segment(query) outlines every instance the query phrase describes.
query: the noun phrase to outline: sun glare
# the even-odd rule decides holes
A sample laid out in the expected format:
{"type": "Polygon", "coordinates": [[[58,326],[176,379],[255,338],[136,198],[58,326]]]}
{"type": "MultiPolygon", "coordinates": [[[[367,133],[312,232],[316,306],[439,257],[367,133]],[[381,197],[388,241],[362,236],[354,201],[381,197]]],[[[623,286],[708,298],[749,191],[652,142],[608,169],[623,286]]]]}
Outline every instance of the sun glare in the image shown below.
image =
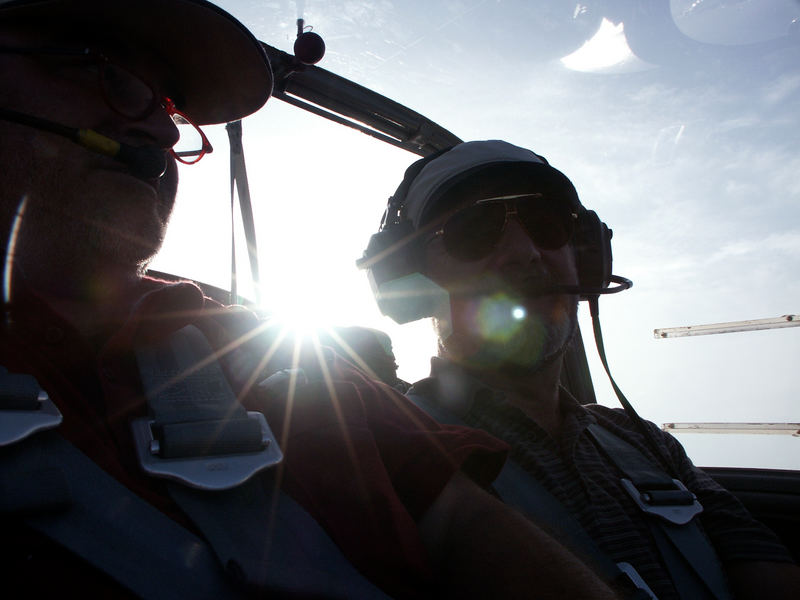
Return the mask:
{"type": "Polygon", "coordinates": [[[650,67],[647,63],[638,58],[630,48],[624,32],[624,23],[620,22],[617,26],[604,17],[597,33],[575,52],[561,59],[561,63],[571,70],[583,72],[616,72],[640,70],[650,67]]]}
{"type": "Polygon", "coordinates": [[[297,287],[293,287],[297,294],[295,298],[288,296],[276,296],[264,311],[272,322],[292,332],[296,335],[307,336],[320,329],[330,325],[330,321],[314,302],[309,297],[308,290],[303,290],[303,294],[297,287]]]}

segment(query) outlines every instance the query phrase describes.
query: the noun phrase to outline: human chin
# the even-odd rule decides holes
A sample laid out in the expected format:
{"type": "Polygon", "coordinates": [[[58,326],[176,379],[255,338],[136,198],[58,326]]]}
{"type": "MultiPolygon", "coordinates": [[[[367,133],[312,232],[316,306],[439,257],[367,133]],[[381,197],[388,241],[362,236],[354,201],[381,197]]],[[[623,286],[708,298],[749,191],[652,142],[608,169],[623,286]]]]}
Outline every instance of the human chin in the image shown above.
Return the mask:
{"type": "Polygon", "coordinates": [[[483,295],[467,299],[463,297],[451,300],[451,306],[453,331],[447,342],[447,346],[456,356],[475,367],[489,369],[494,369],[508,362],[523,362],[534,361],[541,351],[546,335],[546,328],[541,320],[536,318],[535,314],[530,314],[509,296],[501,292],[490,295],[483,295]]]}
{"type": "Polygon", "coordinates": [[[168,167],[164,177],[142,180],[127,174],[115,179],[113,172],[110,177],[119,187],[105,187],[103,195],[95,197],[94,211],[88,210],[88,220],[95,231],[94,237],[98,242],[98,246],[106,246],[113,255],[125,260],[138,262],[148,260],[158,252],[164,239],[166,228],[174,206],[177,183],[177,170],[172,162],[168,167]]]}
{"type": "Polygon", "coordinates": [[[98,259],[111,261],[132,266],[148,260],[158,252],[164,239],[166,222],[159,209],[159,205],[151,201],[127,206],[125,200],[118,197],[102,206],[96,206],[86,211],[81,220],[86,242],[96,254],[98,259]]]}
{"type": "Polygon", "coordinates": [[[577,321],[577,311],[555,310],[548,314],[532,310],[526,310],[525,306],[500,298],[495,300],[490,308],[483,306],[473,324],[473,332],[481,340],[468,360],[477,367],[508,372],[530,372],[549,362],[561,355],[574,334],[577,321]]]}

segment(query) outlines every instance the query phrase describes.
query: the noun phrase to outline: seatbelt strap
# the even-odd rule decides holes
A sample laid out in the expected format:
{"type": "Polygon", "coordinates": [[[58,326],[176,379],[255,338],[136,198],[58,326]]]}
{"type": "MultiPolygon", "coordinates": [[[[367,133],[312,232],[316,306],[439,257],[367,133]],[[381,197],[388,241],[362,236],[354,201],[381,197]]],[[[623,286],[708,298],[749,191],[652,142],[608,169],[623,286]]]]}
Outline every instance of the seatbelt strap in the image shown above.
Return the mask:
{"type": "Polygon", "coordinates": [[[22,518],[33,528],[88,562],[140,597],[157,600],[168,600],[184,597],[208,600],[242,598],[241,594],[225,578],[213,554],[204,542],[120,484],[54,431],[45,431],[0,450],[0,512],[10,518],[22,518]]]}
{"type": "MultiPolygon", "coordinates": [[[[584,558],[590,560],[597,571],[609,582],[613,582],[619,585],[623,576],[629,581],[631,587],[637,589],[632,598],[656,599],[655,595],[640,576],[633,566],[628,563],[615,564],[595,543],[585,530],[556,497],[539,482],[513,461],[508,460],[492,485],[494,489],[504,502],[528,515],[537,523],[543,524],[557,534],[560,541],[584,558]]],[[[413,403],[441,424],[464,425],[463,421],[434,401],[421,394],[410,391],[406,395],[413,403]]]]}
{"type": "Polygon", "coordinates": [[[670,477],[658,468],[635,447],[606,429],[596,424],[588,426],[588,432],[599,448],[624,476],[622,482],[636,504],[646,514],[648,523],[665,564],[681,596],[687,598],[714,598],[718,600],[729,600],[731,596],[722,566],[714,549],[695,518],[702,511],[702,507],[692,493],[679,481],[670,477]]]}
{"type": "Polygon", "coordinates": [[[261,413],[247,413],[238,401],[207,339],[197,327],[189,325],[158,342],[139,346],[134,350],[152,418],[136,421],[137,442],[143,467],[150,475],[169,479],[168,492],[207,539],[224,568],[245,587],[281,594],[305,597],[384,599],[385,595],[354,568],[315,520],[276,487],[275,467],[283,459],[278,444],[261,413]],[[149,441],[141,432],[148,430],[154,435],[149,441]]]}
{"type": "MultiPolygon", "coordinates": [[[[589,553],[607,575],[616,576],[618,570],[615,564],[601,551],[579,523],[547,489],[515,462],[508,460],[492,485],[495,490],[505,502],[523,510],[539,522],[553,525],[555,530],[566,537],[574,548],[580,548],[589,553]]],[[[416,405],[442,424],[464,425],[463,421],[433,401],[421,395],[408,392],[407,397],[416,405]]]]}
{"type": "Polygon", "coordinates": [[[187,325],[160,342],[137,345],[135,353],[144,392],[148,401],[149,417],[135,420],[132,424],[140,463],[148,474],[177,481],[199,489],[218,490],[235,487],[261,471],[274,466],[282,460],[282,453],[263,415],[257,412],[248,412],[238,401],[205,335],[195,325],[187,325]]]}
{"type": "Polygon", "coordinates": [[[261,303],[260,280],[256,234],[248,179],[244,157],[242,141],[242,127],[241,120],[227,123],[226,128],[229,137],[230,155],[231,218],[231,304],[239,303],[237,288],[236,255],[235,238],[235,200],[234,189],[238,192],[239,204],[245,236],[245,240],[255,293],[255,298],[257,305],[261,303]]]}
{"type": "Polygon", "coordinates": [[[168,484],[170,494],[208,540],[221,563],[232,577],[249,589],[274,593],[281,597],[381,600],[389,600],[387,596],[356,570],[317,522],[288,496],[276,489],[276,479],[265,472],[235,488],[218,492],[201,491],[178,484],[168,484]]]}
{"type": "MultiPolygon", "coordinates": [[[[619,470],[627,475],[621,482],[638,506],[649,515],[648,522],[665,563],[677,588],[683,585],[689,589],[681,594],[687,598],[701,598],[709,593],[719,600],[725,600],[731,597],[724,574],[715,551],[693,518],[702,508],[695,498],[687,499],[688,492],[681,482],[667,476],[665,472],[653,467],[639,451],[597,425],[589,430],[598,445],[619,470]],[[672,480],[673,486],[661,487],[665,480],[672,480]],[[704,584],[700,586],[696,585],[698,576],[704,584]]],[[[633,407],[612,377],[605,352],[599,317],[599,295],[588,297],[597,351],[612,387],[624,410],[642,436],[665,471],[673,471],[668,457],[650,429],[633,407]]]]}
{"type": "MultiPolygon", "coordinates": [[[[595,543],[578,522],[544,486],[529,475],[516,463],[507,461],[501,472],[493,483],[493,487],[505,503],[523,511],[558,534],[559,541],[590,559],[598,571],[604,574],[607,580],[612,581],[617,579],[623,571],[618,564],[614,563],[595,543]]],[[[631,575],[626,570],[625,575],[631,575]]]]}

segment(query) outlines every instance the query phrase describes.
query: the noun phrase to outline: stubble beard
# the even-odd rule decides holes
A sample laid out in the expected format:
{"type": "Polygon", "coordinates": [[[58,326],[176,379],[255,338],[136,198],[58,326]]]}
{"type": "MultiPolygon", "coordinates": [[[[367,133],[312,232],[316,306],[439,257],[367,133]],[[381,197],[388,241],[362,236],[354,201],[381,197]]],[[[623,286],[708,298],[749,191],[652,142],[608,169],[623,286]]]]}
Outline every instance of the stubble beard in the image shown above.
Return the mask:
{"type": "Polygon", "coordinates": [[[84,181],[68,163],[60,169],[55,164],[58,156],[45,158],[39,153],[24,146],[14,153],[8,146],[0,151],[0,157],[8,167],[2,178],[3,237],[9,234],[16,213],[22,210],[14,251],[14,260],[29,279],[91,277],[92,272],[109,266],[138,276],[161,247],[174,199],[167,191],[157,202],[149,201],[149,206],[136,206],[136,197],[114,197],[112,189],[105,194],[98,184],[84,185],[84,181]]]}

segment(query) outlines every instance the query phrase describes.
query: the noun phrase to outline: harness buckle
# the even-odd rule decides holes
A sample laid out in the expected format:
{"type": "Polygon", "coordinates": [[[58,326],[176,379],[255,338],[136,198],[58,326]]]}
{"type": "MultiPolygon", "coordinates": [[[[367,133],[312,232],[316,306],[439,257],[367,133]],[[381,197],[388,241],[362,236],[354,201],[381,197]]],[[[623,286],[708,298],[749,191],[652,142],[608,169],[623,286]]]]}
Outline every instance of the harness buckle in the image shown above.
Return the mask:
{"type": "Polygon", "coordinates": [[[672,479],[675,488],[665,489],[639,489],[630,479],[622,478],[621,483],[625,489],[640,509],[646,513],[651,514],[676,525],[683,525],[689,522],[698,514],[702,512],[703,508],[694,494],[687,489],[678,479],[672,479]]]}
{"type": "Polygon", "coordinates": [[[278,444],[263,414],[253,411],[248,411],[245,418],[179,423],[157,426],[155,420],[144,418],[135,419],[132,423],[135,445],[140,464],[145,471],[152,476],[174,480],[193,488],[212,491],[230,489],[243,483],[259,472],[282,462],[283,456],[278,444]]]}
{"type": "Polygon", "coordinates": [[[38,432],[55,428],[62,422],[63,418],[59,410],[33,376],[20,373],[9,373],[5,367],[0,366],[0,412],[2,416],[0,420],[0,447],[10,445],[20,441],[38,432]]]}

